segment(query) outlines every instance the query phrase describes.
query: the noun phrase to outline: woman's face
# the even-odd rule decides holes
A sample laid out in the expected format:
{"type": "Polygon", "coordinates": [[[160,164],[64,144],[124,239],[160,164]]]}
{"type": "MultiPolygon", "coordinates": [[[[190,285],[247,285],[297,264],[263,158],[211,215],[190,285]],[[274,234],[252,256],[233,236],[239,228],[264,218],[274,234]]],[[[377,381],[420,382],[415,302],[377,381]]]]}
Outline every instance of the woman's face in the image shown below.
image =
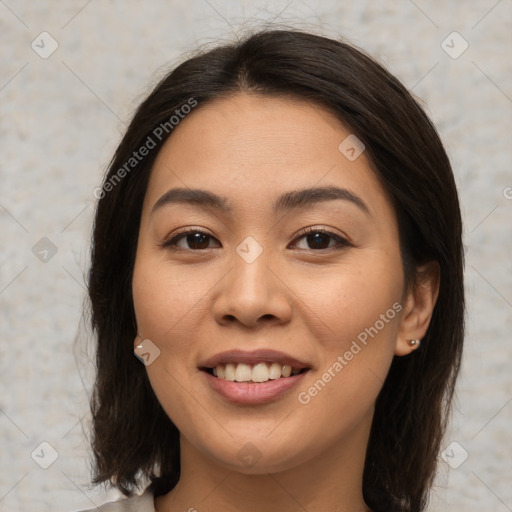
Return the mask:
{"type": "Polygon", "coordinates": [[[334,450],[349,450],[366,442],[376,399],[395,353],[405,353],[404,314],[404,281],[396,219],[390,201],[353,136],[331,113],[297,100],[242,94],[199,106],[178,125],[157,156],[144,201],[133,280],[133,296],[138,329],[142,337],[146,369],[156,396],[186,442],[198,454],[227,468],[247,473],[265,473],[288,469],[334,450]]]}

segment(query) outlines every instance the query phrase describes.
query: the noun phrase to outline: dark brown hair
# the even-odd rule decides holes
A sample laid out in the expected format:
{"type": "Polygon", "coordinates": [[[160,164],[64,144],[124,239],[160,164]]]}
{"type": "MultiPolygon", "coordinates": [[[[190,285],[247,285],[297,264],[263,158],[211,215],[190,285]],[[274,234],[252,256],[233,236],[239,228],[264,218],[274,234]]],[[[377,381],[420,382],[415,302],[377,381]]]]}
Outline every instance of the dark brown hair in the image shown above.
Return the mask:
{"type": "Polygon", "coordinates": [[[378,398],[367,451],[363,480],[363,492],[366,503],[376,512],[424,511],[436,471],[437,457],[447,423],[462,352],[464,315],[462,224],[456,187],[449,160],[435,129],[425,112],[399,81],[366,54],[347,43],[297,30],[262,30],[236,42],[201,52],[185,61],[164,77],[138,108],[110,164],[97,207],[92,242],[92,260],[88,283],[93,325],[97,339],[97,374],[91,401],[94,465],[94,484],[109,482],[130,497],[142,478],[150,479],[155,496],[169,492],[180,478],[179,433],[159,403],[151,387],[144,367],[132,353],[136,331],[131,286],[142,206],[154,160],[172,129],[158,140],[153,131],[192,99],[200,106],[213,99],[242,92],[254,94],[295,97],[316,104],[335,114],[364,144],[374,170],[392,200],[397,215],[406,284],[414,287],[419,265],[433,260],[439,265],[440,291],[429,328],[420,348],[410,356],[395,357],[378,398]],[[155,146],[119,179],[119,171],[152,134],[155,146]]]}

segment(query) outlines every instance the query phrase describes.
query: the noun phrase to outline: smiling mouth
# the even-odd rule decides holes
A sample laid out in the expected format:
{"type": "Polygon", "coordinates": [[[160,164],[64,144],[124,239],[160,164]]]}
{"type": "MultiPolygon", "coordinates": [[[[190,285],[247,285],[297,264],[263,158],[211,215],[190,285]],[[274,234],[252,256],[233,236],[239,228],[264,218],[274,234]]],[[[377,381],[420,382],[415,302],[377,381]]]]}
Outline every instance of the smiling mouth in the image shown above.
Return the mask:
{"type": "Polygon", "coordinates": [[[223,380],[234,382],[263,383],[272,380],[277,380],[283,378],[288,378],[309,371],[309,368],[295,368],[289,365],[275,362],[263,362],[252,365],[243,363],[233,363],[219,364],[212,368],[204,367],[200,369],[206,372],[213,376],[223,380]]]}

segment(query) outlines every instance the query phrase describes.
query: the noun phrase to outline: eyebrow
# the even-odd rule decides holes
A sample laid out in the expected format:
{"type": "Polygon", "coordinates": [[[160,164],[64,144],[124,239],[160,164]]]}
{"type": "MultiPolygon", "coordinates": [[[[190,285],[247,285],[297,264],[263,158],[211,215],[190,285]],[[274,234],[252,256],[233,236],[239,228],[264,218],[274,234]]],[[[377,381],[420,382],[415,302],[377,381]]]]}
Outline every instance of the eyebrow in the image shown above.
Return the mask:
{"type": "MultiPolygon", "coordinates": [[[[358,207],[367,214],[371,216],[369,209],[362,199],[353,193],[346,189],[334,186],[309,188],[287,192],[278,197],[272,206],[273,212],[276,213],[294,210],[315,204],[336,200],[344,200],[350,202],[358,207]]],[[[151,210],[151,215],[160,208],[172,204],[191,204],[225,213],[233,213],[233,207],[226,197],[220,196],[206,190],[185,188],[173,188],[160,197],[151,210]]]]}

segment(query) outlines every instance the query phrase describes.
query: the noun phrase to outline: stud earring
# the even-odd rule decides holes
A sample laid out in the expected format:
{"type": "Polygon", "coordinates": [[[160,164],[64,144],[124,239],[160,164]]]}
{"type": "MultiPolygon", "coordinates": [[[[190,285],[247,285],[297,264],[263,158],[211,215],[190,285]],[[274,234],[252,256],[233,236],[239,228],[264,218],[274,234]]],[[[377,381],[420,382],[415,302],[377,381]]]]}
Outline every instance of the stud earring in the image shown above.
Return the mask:
{"type": "Polygon", "coordinates": [[[419,339],[411,339],[413,340],[409,340],[408,343],[411,347],[416,348],[420,346],[421,340],[419,339]]]}

